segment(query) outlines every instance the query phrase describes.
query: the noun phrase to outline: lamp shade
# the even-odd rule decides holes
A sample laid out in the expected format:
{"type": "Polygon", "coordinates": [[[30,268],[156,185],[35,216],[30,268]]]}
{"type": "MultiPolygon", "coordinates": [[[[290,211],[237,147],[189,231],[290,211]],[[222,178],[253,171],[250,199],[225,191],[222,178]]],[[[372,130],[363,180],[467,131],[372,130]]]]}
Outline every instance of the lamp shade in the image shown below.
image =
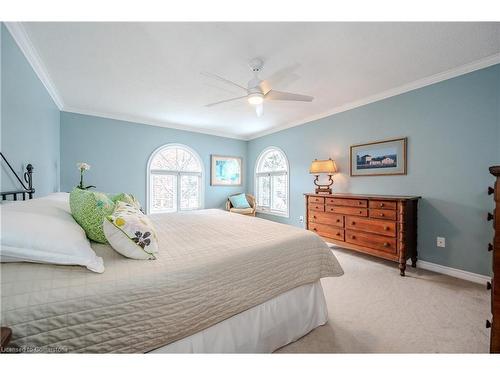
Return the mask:
{"type": "Polygon", "coordinates": [[[318,175],[319,174],[325,173],[331,175],[338,171],[335,162],[331,159],[327,159],[329,160],[314,160],[311,165],[310,168],[310,174],[318,175]]]}

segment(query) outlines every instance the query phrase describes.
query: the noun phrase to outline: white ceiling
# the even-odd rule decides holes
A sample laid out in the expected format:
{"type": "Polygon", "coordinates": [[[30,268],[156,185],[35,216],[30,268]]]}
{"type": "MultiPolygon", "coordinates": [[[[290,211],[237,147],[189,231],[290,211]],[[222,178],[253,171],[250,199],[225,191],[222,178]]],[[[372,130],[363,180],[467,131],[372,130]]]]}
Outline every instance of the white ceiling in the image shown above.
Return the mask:
{"type": "Polygon", "coordinates": [[[43,69],[61,100],[63,110],[131,120],[168,127],[183,127],[197,131],[246,139],[321,117],[363,102],[390,95],[403,86],[409,88],[422,86],[426,78],[482,60],[488,65],[500,61],[500,23],[98,23],[22,23],[25,32],[39,56],[43,69]],[[245,100],[208,108],[204,104],[242,95],[238,89],[202,76],[201,71],[212,72],[244,85],[253,76],[246,63],[254,57],[260,57],[266,62],[260,77],[268,79],[275,89],[315,96],[313,103],[289,102],[266,102],[263,116],[259,118],[245,100]]]}

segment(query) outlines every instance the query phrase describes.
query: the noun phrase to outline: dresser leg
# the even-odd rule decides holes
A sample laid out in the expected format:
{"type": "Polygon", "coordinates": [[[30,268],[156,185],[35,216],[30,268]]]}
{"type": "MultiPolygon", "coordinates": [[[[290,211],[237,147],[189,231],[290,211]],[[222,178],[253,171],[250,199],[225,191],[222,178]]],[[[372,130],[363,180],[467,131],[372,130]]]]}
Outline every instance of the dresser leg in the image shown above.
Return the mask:
{"type": "Polygon", "coordinates": [[[399,267],[400,273],[401,276],[405,276],[406,263],[399,263],[399,267]]]}
{"type": "Polygon", "coordinates": [[[417,256],[415,255],[416,256],[412,256],[411,259],[411,266],[414,268],[416,268],[417,260],[417,256]]]}

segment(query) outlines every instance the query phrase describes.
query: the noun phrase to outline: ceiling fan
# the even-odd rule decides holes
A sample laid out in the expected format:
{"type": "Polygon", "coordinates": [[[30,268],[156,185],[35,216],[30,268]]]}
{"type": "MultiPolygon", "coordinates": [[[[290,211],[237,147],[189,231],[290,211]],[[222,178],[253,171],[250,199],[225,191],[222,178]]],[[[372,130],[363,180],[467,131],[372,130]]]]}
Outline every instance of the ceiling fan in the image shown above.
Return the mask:
{"type": "Polygon", "coordinates": [[[263,113],[263,102],[269,100],[296,101],[311,102],[314,98],[310,96],[286,92],[274,90],[268,81],[262,80],[258,77],[258,73],[263,69],[263,60],[256,58],[249,61],[249,66],[254,74],[254,76],[248,83],[246,87],[222,77],[212,73],[204,72],[200,73],[208,77],[213,78],[239,88],[245,92],[245,95],[207,104],[206,107],[210,107],[224,103],[238,100],[246,98],[249,104],[255,107],[257,116],[260,117],[263,113]]]}

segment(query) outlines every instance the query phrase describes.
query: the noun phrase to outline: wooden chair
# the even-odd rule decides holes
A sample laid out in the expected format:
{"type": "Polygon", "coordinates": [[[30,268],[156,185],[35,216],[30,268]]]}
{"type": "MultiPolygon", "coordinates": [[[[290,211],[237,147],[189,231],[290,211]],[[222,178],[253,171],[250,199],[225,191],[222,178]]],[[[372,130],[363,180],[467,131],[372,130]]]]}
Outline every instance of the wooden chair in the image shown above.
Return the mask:
{"type": "MultiPolygon", "coordinates": [[[[245,208],[241,209],[235,208],[232,205],[228,197],[228,199],[226,203],[226,210],[231,212],[245,215],[250,216],[256,216],[256,200],[254,196],[250,194],[245,194],[247,200],[250,206],[250,208],[245,208]]],[[[240,193],[236,194],[234,194],[230,196],[241,194],[240,193]]]]}

